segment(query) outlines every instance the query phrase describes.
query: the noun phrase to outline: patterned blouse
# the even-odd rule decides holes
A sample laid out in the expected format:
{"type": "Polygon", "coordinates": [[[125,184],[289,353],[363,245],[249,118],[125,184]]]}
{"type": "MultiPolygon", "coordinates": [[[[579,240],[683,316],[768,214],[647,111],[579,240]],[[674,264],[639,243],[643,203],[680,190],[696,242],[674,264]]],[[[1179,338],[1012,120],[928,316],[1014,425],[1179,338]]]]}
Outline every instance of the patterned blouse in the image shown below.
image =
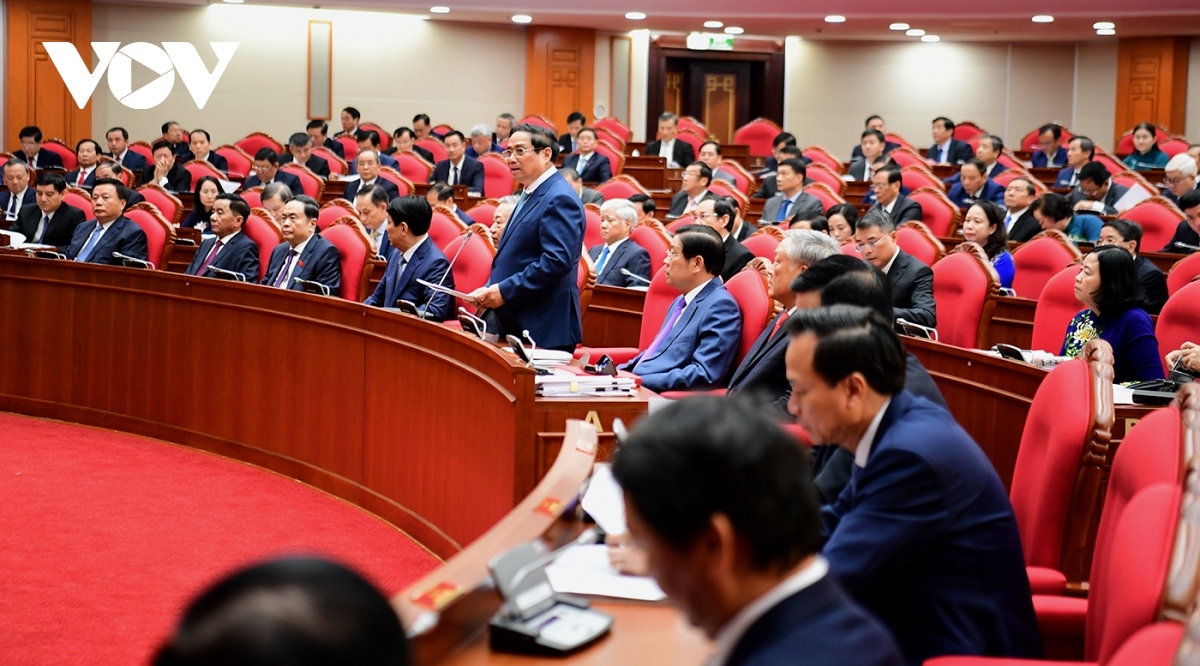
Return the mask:
{"type": "Polygon", "coordinates": [[[1060,355],[1073,358],[1078,355],[1089,340],[1098,337],[1108,342],[1112,346],[1114,354],[1114,381],[1120,383],[1163,378],[1164,374],[1153,326],[1148,314],[1142,308],[1133,308],[1115,315],[1098,315],[1090,309],[1084,309],[1076,315],[1069,324],[1060,355]]]}

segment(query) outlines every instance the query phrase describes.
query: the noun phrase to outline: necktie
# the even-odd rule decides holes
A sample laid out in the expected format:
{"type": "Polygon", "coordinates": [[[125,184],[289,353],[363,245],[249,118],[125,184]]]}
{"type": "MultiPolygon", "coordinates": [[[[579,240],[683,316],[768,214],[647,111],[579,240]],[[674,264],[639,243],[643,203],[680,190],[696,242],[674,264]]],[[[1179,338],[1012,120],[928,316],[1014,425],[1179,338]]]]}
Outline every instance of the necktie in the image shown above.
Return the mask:
{"type": "Polygon", "coordinates": [[[1004,223],[1006,230],[1011,230],[1013,219],[1010,213],[1004,219],[1004,223]]]}
{"type": "Polygon", "coordinates": [[[588,160],[587,156],[581,156],[577,164],[577,170],[581,177],[586,167],[588,160]]]}
{"type": "Polygon", "coordinates": [[[793,203],[791,199],[784,199],[781,205],[775,221],[778,222],[782,222],[788,219],[788,212],[793,203]]]}
{"type": "Polygon", "coordinates": [[[41,220],[32,240],[33,243],[40,243],[49,223],[49,216],[44,214],[41,220]]]}
{"type": "MultiPolygon", "coordinates": [[[[528,199],[528,192],[523,190],[519,198],[518,204],[514,209],[509,221],[510,223],[518,219],[519,214],[528,199]]],[[[507,223],[506,228],[506,232],[512,225],[507,223]]]]}
{"type": "Polygon", "coordinates": [[[605,245],[596,262],[596,266],[597,276],[601,273],[610,253],[610,249],[608,245],[605,245]]]}
{"type": "Polygon", "coordinates": [[[82,187],[84,183],[86,175],[85,171],[81,167],[80,169],[77,182],[77,186],[82,187]]]}
{"type": "Polygon", "coordinates": [[[216,257],[223,243],[219,238],[215,243],[212,250],[210,252],[199,267],[197,271],[196,275],[203,275],[206,270],[216,257]]]}
{"type": "MultiPolygon", "coordinates": [[[[671,309],[660,330],[642,357],[638,364],[655,355],[655,354],[668,336],[680,317],[686,305],[684,297],[680,295],[672,305],[671,309]]],[[[636,373],[636,365],[634,369],[636,373]]]]}
{"type": "Polygon", "coordinates": [[[396,275],[397,279],[402,275],[406,267],[407,261],[403,254],[399,254],[397,264],[396,275]]]}
{"type": "Polygon", "coordinates": [[[99,239],[103,228],[99,222],[97,222],[95,228],[87,241],[75,259],[76,262],[87,262],[99,239]]]}
{"type": "Polygon", "coordinates": [[[769,340],[773,339],[779,331],[789,316],[789,312],[785,310],[777,319],[777,320],[768,339],[769,340]]]}
{"type": "Polygon", "coordinates": [[[458,184],[459,178],[459,167],[455,166],[453,169],[452,179],[450,185],[454,185],[458,184]]]}
{"type": "Polygon", "coordinates": [[[938,152],[938,157],[937,162],[946,162],[946,149],[939,147],[938,152]]]}
{"type": "Polygon", "coordinates": [[[273,287],[279,287],[286,288],[284,281],[289,272],[292,263],[297,254],[296,250],[291,248],[288,253],[285,263],[275,281],[273,287]]]}
{"type": "Polygon", "coordinates": [[[16,192],[10,192],[9,208],[6,212],[6,217],[10,219],[15,219],[17,216],[17,211],[19,208],[19,203],[22,198],[23,200],[23,192],[20,197],[16,192]]]}

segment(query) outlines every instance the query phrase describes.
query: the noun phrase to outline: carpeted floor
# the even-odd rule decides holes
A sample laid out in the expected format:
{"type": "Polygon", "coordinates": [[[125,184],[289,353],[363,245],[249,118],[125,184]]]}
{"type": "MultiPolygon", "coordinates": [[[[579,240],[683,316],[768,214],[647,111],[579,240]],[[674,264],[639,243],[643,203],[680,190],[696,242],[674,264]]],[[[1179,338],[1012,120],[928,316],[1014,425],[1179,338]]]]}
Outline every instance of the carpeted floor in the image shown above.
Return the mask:
{"type": "Polygon", "coordinates": [[[343,562],[362,572],[389,596],[438,565],[435,558],[393,527],[348,504],[292,480],[247,465],[165,443],[119,433],[0,413],[0,664],[143,664],[173,627],[186,604],[199,591],[232,568],[281,554],[317,553],[343,562]]]}

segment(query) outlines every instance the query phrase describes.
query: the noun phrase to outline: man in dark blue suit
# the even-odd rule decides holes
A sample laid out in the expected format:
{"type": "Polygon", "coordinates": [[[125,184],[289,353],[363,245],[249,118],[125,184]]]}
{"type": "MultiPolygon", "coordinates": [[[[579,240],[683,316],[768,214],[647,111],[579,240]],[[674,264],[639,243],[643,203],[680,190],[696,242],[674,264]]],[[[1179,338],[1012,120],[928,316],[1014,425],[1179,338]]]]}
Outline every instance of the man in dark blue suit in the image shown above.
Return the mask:
{"type": "Polygon", "coordinates": [[[280,170],[278,155],[271,147],[262,147],[255,155],[252,168],[253,172],[244,182],[242,190],[258,186],[264,186],[274,182],[285,183],[296,197],[304,194],[302,184],[299,178],[293,174],[280,170]]]}
{"type": "Polygon", "coordinates": [[[471,293],[471,302],[489,309],[500,333],[520,335],[526,329],[539,347],[571,351],[582,341],[577,273],[586,225],[582,203],[575,192],[553,166],[557,156],[557,137],[546,128],[523,124],[514,129],[504,156],[524,191],[499,241],[488,284],[471,293]]]}
{"type": "Polygon", "coordinates": [[[399,171],[399,164],[396,159],[383,153],[381,149],[381,140],[377,131],[362,129],[356,132],[355,137],[358,143],[359,153],[369,150],[376,153],[381,166],[389,167],[399,171]]]}
{"type": "Polygon", "coordinates": [[[967,208],[976,202],[981,200],[993,202],[1003,207],[1005,188],[986,176],[986,167],[982,161],[976,158],[972,158],[963,163],[959,173],[960,178],[958,182],[951,186],[947,196],[954,203],[961,208],[967,208]]]}
{"type": "Polygon", "coordinates": [[[1032,166],[1036,168],[1058,168],[1067,163],[1067,151],[1061,144],[1062,130],[1061,126],[1051,123],[1042,126],[1039,130],[1038,139],[1039,149],[1032,154],[1031,158],[1032,166]]]}
{"type": "Polygon", "coordinates": [[[77,143],[76,152],[78,167],[66,173],[65,180],[69,185],[91,191],[96,178],[95,171],[101,151],[98,143],[90,139],[83,139],[77,143]]]}
{"type": "Polygon", "coordinates": [[[1067,166],[1060,171],[1053,186],[1057,188],[1074,188],[1078,186],[1079,173],[1083,167],[1094,159],[1095,151],[1095,144],[1088,138],[1084,136],[1075,136],[1068,142],[1066,160],[1067,166]]]}
{"type": "Polygon", "coordinates": [[[19,137],[21,149],[17,156],[26,161],[32,169],[63,169],[63,163],[61,157],[56,153],[42,148],[43,134],[37,126],[26,126],[19,131],[19,137]]]}
{"type": "Polygon", "coordinates": [[[243,232],[244,223],[250,214],[250,206],[237,194],[223,193],[217,195],[210,220],[210,230],[216,236],[203,241],[186,271],[186,275],[196,275],[204,277],[216,277],[216,268],[241,274],[248,282],[256,282],[259,276],[260,254],[257,244],[243,232]]]}
{"type": "Polygon", "coordinates": [[[1189,254],[1196,251],[1196,247],[1200,246],[1200,190],[1193,190],[1180,197],[1179,205],[1186,217],[1179,223],[1173,236],[1166,246],[1159,251],[1163,252],[1189,254]]]}
{"type": "Polygon", "coordinates": [[[672,304],[657,334],[649,346],[622,367],[640,376],[644,387],[655,392],[722,387],[741,336],[741,315],[737,304],[719,277],[724,266],[725,252],[720,235],[710,227],[697,224],[682,226],[672,239],[665,266],[666,282],[682,293],[672,304]]]}
{"type": "Polygon", "coordinates": [[[935,143],[929,150],[927,154],[928,159],[941,164],[960,164],[975,156],[974,151],[969,143],[953,138],[955,123],[946,117],[939,117],[932,122],[932,135],[935,143]]]}
{"type": "Polygon", "coordinates": [[[36,205],[23,206],[12,229],[24,235],[27,243],[55,246],[60,253],[65,253],[73,237],[76,227],[83,223],[86,218],[84,211],[65,203],[63,197],[67,184],[62,173],[55,171],[46,171],[39,174],[36,187],[36,205]]]}
{"type": "Polygon", "coordinates": [[[376,184],[364,189],[360,189],[355,198],[355,208],[371,242],[373,252],[380,257],[386,258],[391,247],[388,233],[389,225],[388,204],[391,199],[382,186],[376,184]]]}
{"type": "Polygon", "coordinates": [[[286,203],[280,215],[281,230],[285,241],[273,249],[265,276],[261,284],[278,288],[302,291],[303,287],[296,280],[316,282],[327,286],[331,295],[338,295],[341,284],[340,253],[334,245],[320,236],[317,224],[319,206],[312,198],[302,195],[286,203]]]}
{"type": "Polygon", "coordinates": [[[159,140],[152,147],[154,162],[146,167],[141,174],[141,184],[156,184],[170,192],[191,192],[191,174],[176,161],[176,154],[172,151],[171,144],[164,140],[159,140]]]}
{"type": "Polygon", "coordinates": [[[454,197],[454,188],[448,184],[443,182],[436,182],[430,185],[426,193],[426,199],[430,206],[441,206],[451,211],[459,221],[468,227],[476,222],[457,206],[454,197]]]}
{"type": "Polygon", "coordinates": [[[851,480],[835,502],[821,511],[826,542],[822,551],[834,575],[849,593],[889,627],[908,663],[915,665],[939,655],[981,655],[1001,657],[1040,657],[1042,648],[1014,513],[1003,486],[987,458],[945,409],[905,391],[905,351],[889,320],[870,308],[841,305],[797,312],[788,323],[792,339],[785,359],[792,393],[789,409],[814,441],[837,444],[854,454],[855,464],[851,480]]]}
{"type": "Polygon", "coordinates": [[[455,129],[446,134],[443,143],[449,159],[439,161],[435,167],[428,181],[430,183],[444,182],[451,185],[461,184],[467,186],[468,193],[482,195],[484,184],[484,170],[482,164],[476,159],[466,156],[465,152],[466,142],[463,134],[455,129]]]}
{"type": "Polygon", "coordinates": [[[17,157],[4,163],[2,171],[7,190],[0,193],[0,209],[6,222],[10,224],[16,221],[22,207],[36,203],[36,196],[35,189],[30,184],[32,171],[26,163],[17,157]]]}
{"type": "Polygon", "coordinates": [[[329,150],[340,158],[345,159],[345,153],[344,148],[341,143],[328,137],[328,125],[325,121],[319,120],[311,120],[306,127],[306,133],[309,135],[314,147],[323,147],[329,150]]]}
{"type": "Polygon", "coordinates": [[[389,200],[399,196],[398,188],[395,183],[380,177],[380,154],[372,149],[359,152],[355,162],[356,172],[359,178],[347,183],[343,197],[349,201],[354,201],[359,191],[368,189],[376,185],[383,187],[388,194],[389,200]]]}
{"type": "Polygon", "coordinates": [[[78,262],[112,265],[122,265],[122,260],[114,256],[114,252],[146,261],[148,254],[146,235],[138,225],[122,215],[125,208],[125,189],[118,180],[98,179],[93,188],[92,195],[94,219],[77,225],[66,254],[68,259],[78,262]]]}
{"type": "Polygon", "coordinates": [[[644,287],[648,285],[652,270],[648,253],[630,238],[630,234],[637,221],[637,212],[629,201],[622,199],[602,203],[600,232],[605,243],[590,248],[588,252],[595,265],[597,273],[596,284],[620,287],[644,287]],[[622,269],[629,272],[633,276],[623,274],[622,269]]]}
{"type": "Polygon", "coordinates": [[[597,141],[596,132],[591,128],[582,128],[579,133],[576,140],[578,147],[578,152],[566,156],[563,161],[563,167],[572,169],[580,175],[582,181],[589,183],[603,183],[612,178],[612,170],[609,158],[594,151],[597,141]]]}
{"type": "Polygon", "coordinates": [[[1198,167],[1196,160],[1186,153],[1180,153],[1169,160],[1165,168],[1164,181],[1167,186],[1162,195],[1173,203],[1179,205],[1180,198],[1187,193],[1197,189],[1198,183],[1197,175],[1198,167]]]}
{"type": "Polygon", "coordinates": [[[444,321],[454,317],[454,301],[449,294],[421,285],[418,280],[454,289],[454,281],[447,258],[428,235],[433,210],[424,199],[414,194],[389,201],[386,211],[391,221],[387,231],[390,241],[387,257],[388,264],[384,276],[373,293],[365,301],[365,305],[394,308],[401,299],[416,306],[422,317],[435,321],[444,321]]]}
{"type": "Polygon", "coordinates": [[[211,140],[207,131],[202,129],[193,129],[189,135],[189,150],[187,154],[180,157],[180,163],[195,160],[207,162],[223,173],[228,174],[228,160],[212,150],[211,140]]]}
{"type": "Polygon", "coordinates": [[[289,139],[287,148],[288,152],[280,156],[280,164],[295,163],[303,165],[320,178],[328,178],[330,174],[329,163],[320,156],[313,154],[313,146],[310,135],[303,133],[293,133],[289,139]]]}
{"type": "Polygon", "coordinates": [[[821,539],[816,495],[802,449],[755,405],[742,399],[705,396],[675,402],[640,420],[614,457],[613,473],[624,492],[631,548],[610,548],[611,560],[624,571],[619,559],[628,550],[646,551],[648,572],[689,621],[714,640],[714,652],[706,663],[733,666],[799,664],[810,666],[899,666],[903,662],[895,641],[881,624],[848,596],[831,573],[831,563],[818,554],[821,539]]]}
{"type": "MultiPolygon", "coordinates": [[[[878,115],[870,115],[865,122],[865,130],[863,136],[870,131],[876,131],[880,133],[880,140],[883,144],[882,154],[885,155],[895,149],[900,147],[900,144],[888,141],[886,139],[884,124],[882,117],[878,115]]],[[[851,161],[857,160],[866,158],[861,145],[857,145],[853,148],[851,161]]]]}
{"type": "Polygon", "coordinates": [[[136,174],[142,172],[148,164],[145,157],[129,149],[128,144],[129,135],[126,129],[122,127],[114,127],[106,133],[106,140],[109,151],[109,156],[116,160],[125,168],[136,174]]]}

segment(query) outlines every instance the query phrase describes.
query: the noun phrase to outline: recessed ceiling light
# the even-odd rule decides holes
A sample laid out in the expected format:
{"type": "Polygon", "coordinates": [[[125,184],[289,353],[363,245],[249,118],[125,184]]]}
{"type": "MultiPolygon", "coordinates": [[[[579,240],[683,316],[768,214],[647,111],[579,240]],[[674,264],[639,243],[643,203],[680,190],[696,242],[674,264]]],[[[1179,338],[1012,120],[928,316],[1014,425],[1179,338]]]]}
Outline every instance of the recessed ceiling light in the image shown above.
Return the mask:
{"type": "Polygon", "coordinates": [[[1096,31],[1097,35],[1104,36],[1111,36],[1116,34],[1115,29],[1100,29],[1096,31]]]}
{"type": "Polygon", "coordinates": [[[733,26],[729,26],[724,29],[724,33],[731,35],[740,35],[744,33],[744,29],[740,27],[733,26]]]}
{"type": "Polygon", "coordinates": [[[841,15],[829,15],[824,18],[824,21],[828,23],[843,23],[846,21],[846,17],[841,15]]]}
{"type": "Polygon", "coordinates": [[[890,30],[897,31],[905,31],[909,29],[910,25],[906,23],[892,23],[889,27],[890,30]]]}
{"type": "Polygon", "coordinates": [[[430,12],[436,14],[446,14],[450,12],[450,8],[446,6],[435,6],[430,8],[430,12]]]}
{"type": "Polygon", "coordinates": [[[940,37],[936,35],[924,35],[921,37],[921,41],[930,43],[935,42],[940,42],[940,37]]]}
{"type": "Polygon", "coordinates": [[[1093,28],[1097,30],[1110,30],[1115,29],[1115,24],[1111,22],[1097,22],[1093,24],[1093,28]]]}
{"type": "Polygon", "coordinates": [[[624,17],[629,20],[643,20],[646,18],[646,14],[641,12],[627,12],[624,17]]]}
{"type": "Polygon", "coordinates": [[[724,26],[723,22],[715,20],[710,20],[703,23],[704,28],[715,29],[721,28],[724,26]]]}
{"type": "Polygon", "coordinates": [[[245,0],[222,0],[227,4],[243,4],[245,0]]]}
{"type": "Polygon", "coordinates": [[[923,36],[925,33],[925,31],[921,29],[908,29],[905,34],[908,36],[914,36],[912,37],[923,36]]]}
{"type": "Polygon", "coordinates": [[[533,20],[531,16],[522,14],[512,16],[511,20],[515,23],[522,24],[529,24],[533,20]]]}
{"type": "Polygon", "coordinates": [[[1034,15],[1031,20],[1036,23],[1051,23],[1054,21],[1054,17],[1050,15],[1034,15]]]}

